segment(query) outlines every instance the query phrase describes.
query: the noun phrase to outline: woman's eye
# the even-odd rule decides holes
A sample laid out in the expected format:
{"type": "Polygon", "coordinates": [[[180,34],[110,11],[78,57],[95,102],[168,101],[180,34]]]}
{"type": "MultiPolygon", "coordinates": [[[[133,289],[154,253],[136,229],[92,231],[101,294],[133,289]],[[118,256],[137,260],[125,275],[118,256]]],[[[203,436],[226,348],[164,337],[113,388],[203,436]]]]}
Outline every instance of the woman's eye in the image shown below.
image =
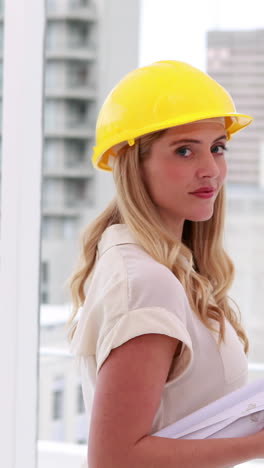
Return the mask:
{"type": "MultiPolygon", "coordinates": [[[[227,152],[228,148],[223,144],[218,144],[220,145],[216,145],[211,149],[212,153],[223,155],[226,150],[227,152]]],[[[181,156],[185,157],[185,158],[191,155],[192,153],[191,149],[187,147],[181,147],[177,149],[176,150],[175,152],[181,156]]]]}
{"type": "Polygon", "coordinates": [[[212,152],[219,154],[225,154],[223,153],[229,149],[224,145],[216,145],[216,146],[212,148],[212,152]]]}
{"type": "Polygon", "coordinates": [[[187,156],[190,154],[186,154],[186,152],[190,152],[191,154],[191,150],[189,148],[185,147],[180,147],[182,148],[178,148],[176,151],[176,153],[182,156],[187,156]]]}

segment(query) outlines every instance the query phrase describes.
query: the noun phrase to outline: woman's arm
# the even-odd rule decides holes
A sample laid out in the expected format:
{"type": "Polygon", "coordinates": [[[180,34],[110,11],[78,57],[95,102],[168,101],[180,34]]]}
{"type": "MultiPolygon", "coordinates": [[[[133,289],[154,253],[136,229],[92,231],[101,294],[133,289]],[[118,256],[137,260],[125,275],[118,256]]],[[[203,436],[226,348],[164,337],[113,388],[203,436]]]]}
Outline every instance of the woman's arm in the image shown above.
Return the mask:
{"type": "MultiPolygon", "coordinates": [[[[264,431],[262,431],[262,441],[258,440],[253,436],[235,438],[196,440],[180,440],[150,436],[146,436],[142,440],[137,442],[132,453],[128,464],[115,465],[116,468],[120,468],[125,466],[128,468],[186,468],[228,468],[252,459],[260,458],[264,457],[264,431]]],[[[114,465],[107,465],[107,467],[115,468],[114,465]]]]}
{"type": "MultiPolygon", "coordinates": [[[[264,457],[264,432],[258,434],[258,439],[252,436],[240,438],[196,440],[179,440],[150,436],[153,420],[159,405],[164,385],[167,379],[174,353],[179,341],[166,335],[158,334],[146,334],[134,338],[113,350],[103,364],[98,374],[91,418],[88,445],[88,468],[223,468],[235,465],[251,459],[264,457]]],[[[181,401],[175,401],[175,405],[181,405],[181,401]]]]}

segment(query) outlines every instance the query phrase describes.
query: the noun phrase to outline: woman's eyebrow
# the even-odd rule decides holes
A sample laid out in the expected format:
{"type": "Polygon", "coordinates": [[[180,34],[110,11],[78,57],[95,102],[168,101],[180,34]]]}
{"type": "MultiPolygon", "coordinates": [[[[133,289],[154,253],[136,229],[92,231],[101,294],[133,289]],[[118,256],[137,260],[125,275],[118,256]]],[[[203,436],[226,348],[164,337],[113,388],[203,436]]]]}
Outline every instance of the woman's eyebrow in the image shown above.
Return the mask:
{"type": "MultiPolygon", "coordinates": [[[[188,142],[197,143],[202,143],[202,141],[201,140],[193,139],[185,138],[187,139],[183,139],[171,142],[169,146],[170,146],[181,143],[190,143],[188,142]]],[[[213,143],[221,139],[227,139],[227,136],[225,135],[221,135],[221,136],[216,138],[212,143],[213,143]]]]}

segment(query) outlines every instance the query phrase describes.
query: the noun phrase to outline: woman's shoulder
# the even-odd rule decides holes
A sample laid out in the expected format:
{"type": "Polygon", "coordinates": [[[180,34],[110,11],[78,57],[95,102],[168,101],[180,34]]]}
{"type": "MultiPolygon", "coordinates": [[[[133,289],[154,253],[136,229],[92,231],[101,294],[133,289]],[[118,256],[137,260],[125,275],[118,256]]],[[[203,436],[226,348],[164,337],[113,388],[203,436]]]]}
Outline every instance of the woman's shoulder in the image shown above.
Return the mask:
{"type": "Polygon", "coordinates": [[[154,259],[151,255],[139,247],[127,244],[127,245],[118,246],[117,254],[122,257],[123,266],[125,273],[127,285],[128,299],[128,308],[132,310],[136,308],[154,306],[164,307],[170,309],[180,306],[181,309],[185,309],[186,295],[184,288],[179,280],[168,267],[154,259]]]}
{"type": "Polygon", "coordinates": [[[129,297],[155,297],[157,294],[164,297],[181,297],[183,301],[185,297],[185,291],[181,283],[169,268],[155,259],[138,242],[128,229],[126,225],[112,225],[106,229],[98,245],[97,259],[94,271],[94,282],[97,286],[101,283],[106,284],[111,288],[115,285],[126,285],[129,297]]]}
{"type": "Polygon", "coordinates": [[[110,248],[100,257],[98,259],[96,267],[98,273],[106,273],[110,270],[112,274],[125,274],[129,280],[137,280],[141,281],[145,279],[152,280],[152,288],[153,286],[153,281],[158,283],[161,282],[174,287],[178,286],[180,288],[182,287],[181,283],[169,268],[155,259],[138,244],[130,243],[125,243],[121,244],[115,245],[110,248]]]}

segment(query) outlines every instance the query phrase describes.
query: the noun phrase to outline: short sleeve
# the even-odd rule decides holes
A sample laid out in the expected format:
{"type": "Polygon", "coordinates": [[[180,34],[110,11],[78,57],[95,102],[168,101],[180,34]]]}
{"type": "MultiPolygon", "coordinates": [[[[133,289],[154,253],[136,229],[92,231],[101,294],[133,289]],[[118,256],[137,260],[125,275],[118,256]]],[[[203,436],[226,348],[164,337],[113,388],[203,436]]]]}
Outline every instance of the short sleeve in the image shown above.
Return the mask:
{"type": "Polygon", "coordinates": [[[183,374],[190,365],[193,359],[193,349],[188,327],[187,312],[184,289],[178,279],[165,267],[157,262],[133,245],[123,245],[109,249],[103,256],[98,263],[91,281],[72,342],[71,351],[76,356],[95,356],[96,377],[102,365],[109,355],[112,349],[116,348],[134,337],[150,333],[163,334],[177,339],[183,343],[181,354],[177,361],[177,372],[170,374],[178,377],[183,374]]]}
{"type": "Polygon", "coordinates": [[[183,344],[183,349],[186,348],[184,354],[184,363],[181,363],[181,374],[183,374],[191,364],[193,357],[193,352],[191,338],[183,322],[173,313],[165,308],[151,306],[128,311],[112,320],[106,321],[100,331],[98,338],[96,349],[96,373],[97,375],[103,363],[110,353],[112,349],[121,345],[132,338],[145,334],[152,333],[163,334],[180,340],[183,344]]]}

